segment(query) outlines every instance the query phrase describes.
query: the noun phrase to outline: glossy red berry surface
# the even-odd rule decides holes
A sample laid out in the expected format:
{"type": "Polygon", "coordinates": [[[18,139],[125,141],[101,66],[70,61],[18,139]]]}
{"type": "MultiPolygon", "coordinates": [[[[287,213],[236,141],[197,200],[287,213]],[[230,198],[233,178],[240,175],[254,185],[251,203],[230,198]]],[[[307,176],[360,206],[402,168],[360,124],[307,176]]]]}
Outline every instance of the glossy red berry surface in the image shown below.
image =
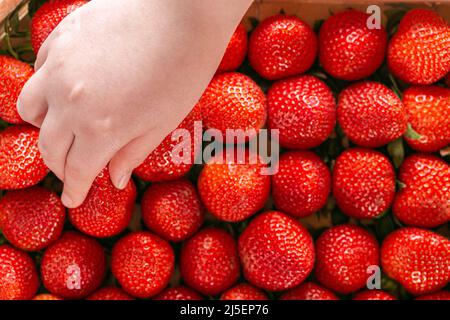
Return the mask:
{"type": "Polygon", "coordinates": [[[132,300],[134,299],[122,290],[120,288],[109,286],[110,287],[105,287],[98,290],[88,297],[87,296],[87,300],[132,300]]]}
{"type": "Polygon", "coordinates": [[[175,287],[167,288],[164,290],[159,294],[152,299],[155,300],[167,300],[171,301],[182,300],[204,300],[204,298],[199,294],[193,290],[187,287],[181,286],[177,286],[179,287],[175,287]]]}
{"type": "Polygon", "coordinates": [[[280,300],[339,300],[337,296],[331,291],[319,285],[312,282],[306,282],[297,287],[286,292],[280,297],[280,300]]]}
{"type": "Polygon", "coordinates": [[[268,127],[271,129],[278,129],[280,145],[286,148],[295,149],[307,149],[315,147],[319,145],[325,141],[333,131],[336,120],[336,106],[332,91],[327,85],[317,78],[309,75],[305,75],[276,82],[270,89],[268,93],[268,127]]]}
{"type": "Polygon", "coordinates": [[[19,249],[27,251],[40,251],[51,244],[60,237],[63,229],[65,218],[65,209],[59,197],[53,192],[41,187],[34,187],[29,189],[13,191],[8,192],[0,201],[0,230],[9,242],[19,249]]]}
{"type": "Polygon", "coordinates": [[[437,292],[425,295],[420,296],[415,299],[418,300],[450,300],[450,291],[439,291],[437,292]]]}
{"type": "Polygon", "coordinates": [[[236,247],[236,243],[232,236],[223,230],[215,228],[207,228],[199,232],[186,242],[182,249],[180,259],[180,269],[182,278],[186,284],[201,293],[207,295],[216,295],[222,293],[236,282],[240,274],[240,265],[236,247]]]}
{"type": "Polygon", "coordinates": [[[450,221],[450,165],[435,155],[415,154],[407,158],[402,164],[398,178],[402,184],[401,189],[397,192],[393,207],[393,212],[398,219],[405,224],[412,226],[428,228],[433,228],[450,221]]]}
{"type": "Polygon", "coordinates": [[[381,215],[390,207],[395,195],[395,173],[393,167],[388,158],[381,153],[373,150],[355,148],[344,151],[337,159],[333,171],[333,179],[332,184],[333,194],[340,209],[346,214],[352,217],[360,219],[365,218],[373,218],[381,215]]]}
{"type": "Polygon", "coordinates": [[[399,25],[398,30],[389,43],[388,54],[388,64],[391,72],[405,82],[413,84],[430,84],[435,82],[444,77],[450,70],[450,60],[448,57],[450,50],[450,26],[445,20],[434,11],[427,9],[414,9],[406,13],[399,25]]]}
{"type": "Polygon", "coordinates": [[[366,13],[354,10],[348,10],[330,16],[321,27],[319,35],[319,56],[320,62],[325,71],[335,78],[351,81],[362,79],[369,76],[379,68],[384,60],[387,43],[387,34],[384,28],[368,28],[368,22],[370,15],[366,13]]]}
{"type": "Polygon", "coordinates": [[[151,185],[144,194],[142,201],[142,217],[146,226],[155,233],[167,240],[172,241],[181,241],[185,240],[191,236],[199,229],[202,224],[204,219],[203,208],[195,188],[189,180],[178,180],[155,184],[151,185]]]}
{"type": "Polygon", "coordinates": [[[353,297],[353,300],[397,300],[396,298],[387,292],[382,290],[367,290],[359,292],[353,297]]]}
{"type": "Polygon", "coordinates": [[[368,269],[371,266],[379,266],[379,246],[375,237],[363,228],[353,225],[338,225],[328,229],[316,240],[316,259],[315,274],[319,282],[328,288],[338,293],[347,294],[356,291],[365,287],[369,276],[368,269]]]}
{"type": "Polygon", "coordinates": [[[129,224],[133,213],[136,197],[136,187],[131,179],[123,190],[116,189],[110,179],[109,171],[106,167],[97,177],[94,181],[86,198],[82,205],[76,208],[70,209],[68,215],[71,222],[77,229],[86,234],[94,237],[101,238],[112,237],[122,232],[129,224]]]}
{"type": "Polygon", "coordinates": [[[22,124],[24,122],[19,115],[17,109],[17,101],[23,87],[28,80],[32,76],[34,72],[32,67],[26,63],[8,56],[0,55],[0,118],[7,122],[15,124],[22,124]]]}
{"type": "Polygon", "coordinates": [[[86,297],[95,291],[101,284],[104,278],[106,270],[106,260],[103,247],[95,240],[86,236],[76,232],[68,231],[62,235],[62,237],[47,249],[44,253],[41,264],[41,277],[44,287],[53,294],[66,299],[78,299],[86,297]]]}
{"type": "Polygon", "coordinates": [[[381,261],[383,270],[391,278],[398,282],[409,292],[414,295],[419,295],[431,293],[440,289],[447,285],[450,280],[450,240],[443,236],[428,230],[408,227],[396,230],[387,236],[383,242],[381,249],[381,261]]]}
{"type": "Polygon", "coordinates": [[[48,169],[45,165],[38,149],[38,145],[39,129],[24,124],[19,126],[11,126],[0,132],[0,189],[4,189],[8,190],[15,189],[21,189],[33,186],[40,182],[48,174],[48,169]]]}
{"type": "Polygon", "coordinates": [[[303,73],[311,67],[315,60],[317,53],[317,37],[309,25],[297,17],[282,15],[275,15],[261,22],[253,32],[250,38],[249,47],[249,58],[251,66],[264,78],[271,80],[276,80],[303,73]]]}
{"type": "Polygon", "coordinates": [[[380,147],[402,136],[405,132],[407,128],[407,117],[405,109],[401,100],[396,96],[394,92],[382,84],[377,82],[368,81],[352,84],[340,93],[337,111],[338,122],[346,135],[353,143],[363,147],[375,148],[380,147]]]}
{"type": "Polygon", "coordinates": [[[234,33],[229,43],[223,58],[218,68],[217,72],[220,73],[226,72],[233,71],[239,68],[243,62],[247,54],[248,45],[248,41],[247,32],[245,28],[244,24],[240,23],[234,33]]]}
{"type": "Polygon", "coordinates": [[[326,203],[331,187],[331,177],[329,169],[326,165],[318,156],[311,152],[307,151],[290,151],[281,155],[279,163],[279,170],[272,178],[272,194],[275,205],[278,209],[297,217],[302,217],[310,215],[320,210],[326,203]]]}
{"type": "Polygon", "coordinates": [[[111,271],[120,284],[123,290],[133,296],[140,298],[149,298],[159,293],[167,286],[174,269],[174,253],[172,248],[168,242],[149,232],[143,231],[131,233],[123,237],[114,245],[111,260],[111,271]]]}
{"type": "Polygon", "coordinates": [[[252,284],[261,288],[272,291],[283,291],[294,287],[303,282],[313,269],[315,255],[313,241],[307,230],[297,221],[280,212],[273,211],[261,214],[254,218],[240,236],[239,241],[239,253],[245,278],[252,284]]]}
{"type": "Polygon", "coordinates": [[[37,291],[39,286],[39,280],[34,261],[27,254],[8,245],[0,245],[0,300],[27,300],[33,298],[37,291]]]}
{"type": "Polygon", "coordinates": [[[255,287],[249,284],[245,283],[241,283],[229,289],[221,295],[221,300],[268,300],[267,296],[262,290],[255,287]]]}

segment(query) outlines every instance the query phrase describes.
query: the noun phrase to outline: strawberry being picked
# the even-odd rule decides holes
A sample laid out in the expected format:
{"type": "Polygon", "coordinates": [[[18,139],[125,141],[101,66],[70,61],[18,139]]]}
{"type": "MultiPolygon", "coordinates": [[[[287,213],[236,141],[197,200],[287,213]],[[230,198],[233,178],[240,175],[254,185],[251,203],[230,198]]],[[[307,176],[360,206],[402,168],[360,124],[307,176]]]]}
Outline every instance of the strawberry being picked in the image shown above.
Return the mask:
{"type": "Polygon", "coordinates": [[[402,184],[402,188],[397,192],[393,207],[393,211],[396,217],[402,222],[408,225],[412,226],[428,228],[433,228],[450,221],[450,165],[435,155],[419,154],[414,154],[407,158],[402,164],[398,178],[402,184]]]}
{"type": "Polygon", "coordinates": [[[21,125],[19,126],[11,126],[0,132],[0,189],[12,190],[15,189],[21,189],[33,186],[40,182],[48,174],[48,168],[46,167],[38,149],[38,143],[39,131],[37,128],[27,125],[21,125]]]}
{"type": "Polygon", "coordinates": [[[431,84],[445,77],[450,72],[450,27],[446,20],[433,11],[428,9],[414,9],[405,14],[399,25],[398,30],[389,43],[387,58],[390,71],[399,78],[404,81],[411,84],[431,84]]]}
{"type": "Polygon", "coordinates": [[[325,71],[335,78],[350,81],[359,80],[368,77],[380,67],[384,60],[387,44],[387,34],[384,27],[369,29],[368,24],[369,14],[354,10],[348,10],[332,15],[326,20],[321,27],[319,35],[319,56],[320,62],[325,71]]]}
{"type": "Polygon", "coordinates": [[[276,15],[268,18],[259,24],[250,37],[249,48],[249,60],[251,65],[257,72],[261,76],[269,80],[276,80],[304,73],[310,68],[316,59],[317,51],[317,37],[309,25],[300,19],[294,16],[280,15],[276,15]]]}
{"type": "Polygon", "coordinates": [[[25,63],[8,56],[0,55],[0,119],[13,124],[23,124],[24,122],[19,115],[17,109],[17,101],[20,93],[23,87],[28,80],[32,76],[34,72],[32,67],[25,63]]]}
{"type": "Polygon", "coordinates": [[[450,280],[450,240],[443,236],[428,230],[408,227],[396,230],[387,236],[384,240],[381,249],[381,261],[384,272],[391,278],[398,282],[410,293],[414,295],[420,295],[434,292],[446,286],[450,280]]]}
{"type": "Polygon", "coordinates": [[[450,144],[450,89],[438,86],[414,86],[405,90],[403,94],[403,102],[405,107],[409,122],[412,128],[420,137],[416,138],[412,138],[407,135],[405,138],[409,145],[414,149],[421,152],[436,152],[450,144]]]}
{"type": "Polygon", "coordinates": [[[65,17],[88,2],[87,0],[50,0],[43,4],[35,14],[31,22],[31,40],[33,49],[36,54],[38,53],[40,48],[44,42],[51,33],[65,17]]]}

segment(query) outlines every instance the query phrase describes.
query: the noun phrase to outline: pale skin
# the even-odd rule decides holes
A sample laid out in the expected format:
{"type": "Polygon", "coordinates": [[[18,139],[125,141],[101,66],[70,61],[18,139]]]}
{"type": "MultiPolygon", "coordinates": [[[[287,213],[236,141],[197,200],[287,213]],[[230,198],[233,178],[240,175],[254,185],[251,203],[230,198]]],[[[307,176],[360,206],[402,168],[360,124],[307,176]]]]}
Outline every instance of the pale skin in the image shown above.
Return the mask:
{"type": "Polygon", "coordinates": [[[18,110],[24,120],[40,128],[39,149],[46,164],[64,183],[62,201],[66,207],[73,208],[82,204],[96,176],[108,164],[113,184],[121,190],[127,185],[133,171],[187,115],[196,103],[216,71],[232,34],[253,0],[93,0],[63,20],[41,47],[35,65],[36,73],[25,86],[18,101],[18,110]]]}

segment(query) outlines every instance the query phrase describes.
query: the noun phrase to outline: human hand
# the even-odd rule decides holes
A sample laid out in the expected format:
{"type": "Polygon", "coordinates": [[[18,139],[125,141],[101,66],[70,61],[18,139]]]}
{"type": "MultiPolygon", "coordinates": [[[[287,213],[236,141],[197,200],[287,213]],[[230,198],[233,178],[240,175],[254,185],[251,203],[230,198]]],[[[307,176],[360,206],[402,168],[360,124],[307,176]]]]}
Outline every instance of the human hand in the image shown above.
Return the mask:
{"type": "Polygon", "coordinates": [[[247,0],[217,0],[212,6],[209,0],[192,0],[188,2],[181,0],[93,0],[62,21],[41,47],[35,65],[36,73],[25,86],[19,98],[18,109],[22,119],[40,128],[39,148],[46,164],[64,183],[62,201],[69,208],[77,207],[83,202],[95,177],[108,163],[112,182],[120,189],[125,187],[134,168],[138,166],[182,120],[196,103],[215,72],[231,36],[235,28],[251,1],[247,0]]]}

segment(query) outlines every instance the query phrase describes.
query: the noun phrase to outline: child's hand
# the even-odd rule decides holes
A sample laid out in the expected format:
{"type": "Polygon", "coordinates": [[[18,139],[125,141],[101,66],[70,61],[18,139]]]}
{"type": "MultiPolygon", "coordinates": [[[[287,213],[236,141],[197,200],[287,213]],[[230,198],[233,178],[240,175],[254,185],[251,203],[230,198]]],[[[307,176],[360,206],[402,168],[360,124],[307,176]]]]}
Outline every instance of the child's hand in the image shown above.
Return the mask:
{"type": "Polygon", "coordinates": [[[18,103],[19,112],[23,119],[41,128],[39,147],[46,164],[64,183],[63,202],[68,207],[77,207],[83,202],[94,178],[109,162],[112,181],[119,188],[124,188],[133,171],[146,157],[182,120],[196,103],[213,75],[220,61],[229,39],[252,0],[94,0],[67,17],[55,30],[41,47],[36,63],[36,73],[24,88],[18,103]]]}

